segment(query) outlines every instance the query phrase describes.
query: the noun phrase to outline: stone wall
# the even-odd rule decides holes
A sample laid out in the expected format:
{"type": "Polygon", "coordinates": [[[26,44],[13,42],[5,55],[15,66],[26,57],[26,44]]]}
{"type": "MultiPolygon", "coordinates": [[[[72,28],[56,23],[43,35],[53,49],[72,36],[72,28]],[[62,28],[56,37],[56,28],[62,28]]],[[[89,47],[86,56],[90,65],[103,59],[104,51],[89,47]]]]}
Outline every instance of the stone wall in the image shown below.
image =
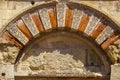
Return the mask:
{"type": "MultiPolygon", "coordinates": [[[[25,1],[23,0],[0,0],[0,28],[8,22],[8,20],[14,17],[21,12],[30,7],[33,6],[33,4],[32,5],[30,1],[32,0],[26,0],[25,1]]],[[[83,1],[78,1],[81,3],[92,6],[94,8],[101,11],[102,12],[104,12],[109,16],[115,20],[119,23],[120,23],[120,17],[119,19],[120,15],[120,1],[115,0],[117,1],[112,0],[114,1],[103,1],[105,0],[101,1],[96,1],[98,0],[94,1],[90,1],[82,0],[83,1]]],[[[35,1],[34,5],[35,5],[45,1],[52,1],[50,0],[40,0],[38,3],[38,0],[33,0],[34,1],[35,1]]],[[[58,1],[60,0],[56,0],[58,1]]],[[[77,1],[79,0],[75,0],[77,1]]]]}

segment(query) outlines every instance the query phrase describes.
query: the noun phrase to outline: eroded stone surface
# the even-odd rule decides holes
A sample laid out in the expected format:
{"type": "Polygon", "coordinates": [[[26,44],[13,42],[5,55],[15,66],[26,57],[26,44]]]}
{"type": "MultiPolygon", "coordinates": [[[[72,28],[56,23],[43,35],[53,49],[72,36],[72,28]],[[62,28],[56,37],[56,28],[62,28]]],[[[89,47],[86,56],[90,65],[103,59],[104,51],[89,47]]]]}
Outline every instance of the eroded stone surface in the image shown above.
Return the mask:
{"type": "MultiPolygon", "coordinates": [[[[80,76],[85,75],[83,76],[87,75],[85,76],[93,75],[100,76],[103,74],[99,73],[95,73],[90,71],[85,68],[83,63],[80,61],[79,60],[77,61],[73,58],[74,57],[68,54],[64,55],[60,53],[60,52],[56,50],[57,51],[49,52],[45,52],[41,53],[37,56],[36,57],[32,56],[31,56],[26,60],[24,61],[19,65],[18,72],[28,72],[28,74],[35,75],[39,75],[39,76],[41,75],[46,76],[44,75],[49,76],[78,76],[82,75],[80,76]]],[[[95,68],[94,66],[93,68],[95,68]]]]}
{"type": "Polygon", "coordinates": [[[61,2],[62,3],[57,4],[56,8],[57,10],[57,17],[58,27],[64,27],[65,25],[65,16],[66,8],[66,4],[61,2]]]}
{"type": "Polygon", "coordinates": [[[100,44],[105,40],[112,34],[114,30],[109,26],[107,26],[98,36],[96,39],[97,43],[100,44]]]}
{"type": "Polygon", "coordinates": [[[72,28],[77,29],[79,28],[80,20],[82,16],[83,12],[78,9],[74,9],[73,12],[73,19],[72,24],[72,28]]]}
{"type": "Polygon", "coordinates": [[[25,45],[28,41],[28,38],[19,30],[15,24],[12,25],[6,29],[10,32],[10,33],[22,43],[25,45]]]}
{"type": "Polygon", "coordinates": [[[113,43],[113,44],[109,46],[108,53],[110,56],[114,61],[116,63],[120,63],[120,40],[117,40],[117,41],[113,43]],[[112,58],[112,57],[113,57],[114,58],[112,58]]]}
{"type": "Polygon", "coordinates": [[[48,13],[47,8],[44,8],[39,10],[40,17],[45,29],[47,30],[48,29],[53,28],[51,26],[50,19],[48,13]]]}
{"type": "Polygon", "coordinates": [[[2,44],[0,44],[0,64],[10,64],[15,62],[17,56],[19,51],[18,48],[12,46],[6,43],[2,44]]]}
{"type": "Polygon", "coordinates": [[[14,65],[6,65],[0,64],[0,80],[14,80],[14,65]]]}
{"type": "Polygon", "coordinates": [[[31,14],[27,14],[22,17],[22,18],[24,22],[27,26],[27,27],[33,36],[37,35],[39,32],[37,28],[30,15],[31,14]]]}
{"type": "Polygon", "coordinates": [[[17,68],[17,72],[26,72],[29,74],[34,75],[35,72],[35,75],[52,76],[50,75],[59,76],[66,76],[64,75],[72,76],[89,75],[89,73],[97,73],[102,75],[105,72],[106,74],[105,69],[105,68],[99,57],[96,55],[96,51],[86,43],[86,40],[84,43],[84,40],[76,35],[70,34],[66,32],[66,33],[64,32],[63,34],[59,32],[55,34],[52,33],[39,39],[33,43],[34,44],[30,46],[29,51],[25,51],[23,56],[18,63],[16,67],[17,68]]]}
{"type": "Polygon", "coordinates": [[[94,15],[92,15],[86,28],[84,32],[89,35],[90,35],[100,20],[99,18],[94,15]]]}

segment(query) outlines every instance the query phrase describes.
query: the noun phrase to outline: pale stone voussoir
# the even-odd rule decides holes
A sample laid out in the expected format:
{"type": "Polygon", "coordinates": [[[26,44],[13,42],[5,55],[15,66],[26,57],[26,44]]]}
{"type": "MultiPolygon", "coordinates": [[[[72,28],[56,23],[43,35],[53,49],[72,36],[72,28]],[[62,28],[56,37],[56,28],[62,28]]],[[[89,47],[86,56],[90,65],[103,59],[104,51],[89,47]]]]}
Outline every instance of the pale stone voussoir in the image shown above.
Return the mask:
{"type": "Polygon", "coordinates": [[[74,9],[73,11],[73,15],[72,28],[77,29],[79,28],[79,23],[80,25],[81,18],[83,14],[83,12],[82,11],[78,9],[74,9]]]}
{"type": "Polygon", "coordinates": [[[39,14],[42,22],[45,29],[46,30],[52,28],[51,26],[50,19],[48,13],[47,8],[41,8],[43,9],[39,9],[39,14]]]}
{"type": "Polygon", "coordinates": [[[96,40],[99,45],[109,37],[111,37],[109,36],[113,33],[114,29],[110,26],[107,26],[98,36],[96,39],[96,40]]]}
{"type": "Polygon", "coordinates": [[[28,39],[17,27],[16,24],[14,24],[7,28],[7,29],[11,34],[23,44],[25,45],[29,40],[28,39]]]}
{"type": "Polygon", "coordinates": [[[98,23],[100,20],[98,17],[93,14],[90,19],[86,28],[84,32],[89,35],[90,35],[95,28],[98,23]]]}
{"type": "Polygon", "coordinates": [[[64,27],[65,25],[65,19],[66,7],[67,7],[65,3],[61,2],[62,3],[58,3],[56,7],[57,11],[57,17],[58,27],[64,27]]]}
{"type": "Polygon", "coordinates": [[[36,26],[33,20],[32,19],[31,15],[29,13],[25,15],[22,17],[22,18],[27,27],[33,36],[37,35],[39,32],[39,31],[36,26]]]}

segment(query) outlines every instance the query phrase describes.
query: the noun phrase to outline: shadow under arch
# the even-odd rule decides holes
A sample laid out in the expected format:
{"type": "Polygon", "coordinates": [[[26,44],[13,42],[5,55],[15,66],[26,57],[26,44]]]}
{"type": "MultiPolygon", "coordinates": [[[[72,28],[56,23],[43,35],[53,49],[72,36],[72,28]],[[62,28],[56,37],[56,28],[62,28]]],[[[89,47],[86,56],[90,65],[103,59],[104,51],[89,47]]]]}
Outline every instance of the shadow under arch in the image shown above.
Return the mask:
{"type": "MultiPolygon", "coordinates": [[[[91,48],[90,50],[92,50],[93,55],[97,56],[98,57],[94,57],[93,58],[94,61],[94,58],[97,58],[98,62],[99,62],[100,59],[100,64],[104,64],[103,65],[105,69],[106,70],[102,73],[105,77],[105,75],[109,76],[110,72],[110,68],[111,62],[106,53],[102,48],[100,48],[98,44],[96,44],[92,38],[88,37],[89,36],[85,34],[77,31],[73,29],[72,30],[67,28],[59,28],[54,30],[50,29],[47,31],[40,34],[36,35],[36,37],[30,41],[29,42],[22,50],[20,50],[19,54],[20,54],[17,58],[15,64],[16,62],[15,67],[17,71],[17,66],[19,66],[21,62],[24,62],[25,61],[31,56],[37,57],[38,56],[42,53],[44,54],[44,52],[47,53],[54,53],[57,49],[58,53],[65,55],[70,53],[68,52],[71,52],[70,49],[72,50],[73,47],[67,48],[67,46],[62,46],[63,48],[59,48],[59,46],[58,44],[58,48],[53,46],[53,48],[48,48],[50,47],[46,46],[46,48],[42,47],[44,48],[41,47],[43,45],[47,44],[46,45],[50,44],[49,43],[49,37],[50,39],[53,38],[57,39],[56,38],[62,35],[63,36],[67,38],[69,39],[67,40],[73,39],[80,38],[80,41],[78,42],[83,42],[82,44],[84,44],[91,48]],[[65,52],[64,53],[64,49],[63,51],[61,50],[65,48],[66,49],[70,51],[65,52]],[[40,43],[45,42],[45,44],[42,44],[40,43]],[[67,37],[68,35],[70,37],[67,37]],[[46,41],[47,39],[48,41],[48,42],[46,41]],[[38,46],[37,44],[38,44],[39,44],[38,46]],[[40,44],[42,45],[40,46],[40,45],[40,44]],[[66,35],[67,33],[67,36],[66,35]],[[36,49],[37,48],[39,49],[36,49]],[[34,51],[36,52],[33,52],[34,51]]],[[[72,54],[75,52],[73,52],[69,54],[74,57],[72,58],[76,60],[76,61],[81,60],[79,56],[78,51],[76,55],[72,54]]],[[[81,44],[81,49],[79,46],[74,46],[75,50],[73,48],[73,51],[78,50],[80,51],[86,47],[82,45],[81,44]]],[[[85,67],[85,69],[92,71],[91,70],[91,69],[87,67],[89,65],[93,65],[94,67],[94,63],[87,64],[87,63],[85,64],[83,63],[85,67]]],[[[89,56],[89,50],[88,52],[87,47],[85,51],[89,56]],[[86,51],[87,49],[87,53],[86,51]]],[[[58,38],[60,39],[58,42],[63,40],[64,42],[64,39],[61,39],[62,37],[58,38]]],[[[102,65],[97,64],[99,65],[95,65],[99,67],[102,65]]],[[[75,43],[77,42],[73,42],[73,44],[75,43]]],[[[54,39],[53,42],[55,42],[54,39]]],[[[79,43],[78,45],[80,45],[79,43]]],[[[56,44],[57,46],[57,43],[56,44]]],[[[87,60],[87,57],[86,58],[87,60]]]]}

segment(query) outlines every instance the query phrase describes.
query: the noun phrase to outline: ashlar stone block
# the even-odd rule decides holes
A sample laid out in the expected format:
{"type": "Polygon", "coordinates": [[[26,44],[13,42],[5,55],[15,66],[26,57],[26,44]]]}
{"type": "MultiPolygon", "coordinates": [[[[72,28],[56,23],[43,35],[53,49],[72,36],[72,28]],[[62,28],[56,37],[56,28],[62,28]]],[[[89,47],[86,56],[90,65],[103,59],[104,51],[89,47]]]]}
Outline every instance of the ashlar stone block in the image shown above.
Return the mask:
{"type": "Polygon", "coordinates": [[[14,65],[8,65],[0,64],[0,80],[14,80],[14,65]]]}
{"type": "Polygon", "coordinates": [[[114,64],[116,65],[112,65],[111,68],[111,75],[110,80],[120,80],[120,64],[114,64]]]}

